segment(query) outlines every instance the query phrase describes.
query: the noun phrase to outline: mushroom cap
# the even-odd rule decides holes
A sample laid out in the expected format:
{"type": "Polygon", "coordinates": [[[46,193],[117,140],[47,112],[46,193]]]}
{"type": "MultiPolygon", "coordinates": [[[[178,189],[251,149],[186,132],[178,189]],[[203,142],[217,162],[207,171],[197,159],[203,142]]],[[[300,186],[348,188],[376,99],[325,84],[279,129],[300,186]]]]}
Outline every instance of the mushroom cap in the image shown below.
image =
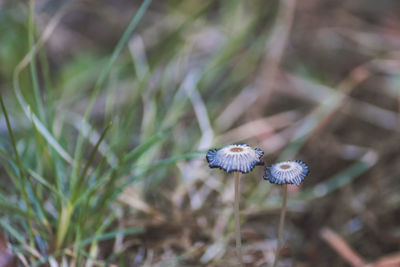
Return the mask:
{"type": "Polygon", "coordinates": [[[245,144],[235,144],[226,146],[220,149],[215,149],[209,150],[206,156],[210,168],[219,168],[229,173],[235,171],[239,172],[246,173],[250,172],[256,165],[261,165],[265,164],[261,160],[261,158],[264,154],[262,150],[257,148],[252,148],[245,144]]]}
{"type": "Polygon", "coordinates": [[[293,184],[300,185],[309,172],[308,166],[304,162],[297,160],[292,161],[285,161],[273,164],[270,167],[268,166],[265,167],[265,171],[264,180],[268,180],[272,183],[281,184],[293,184]]]}

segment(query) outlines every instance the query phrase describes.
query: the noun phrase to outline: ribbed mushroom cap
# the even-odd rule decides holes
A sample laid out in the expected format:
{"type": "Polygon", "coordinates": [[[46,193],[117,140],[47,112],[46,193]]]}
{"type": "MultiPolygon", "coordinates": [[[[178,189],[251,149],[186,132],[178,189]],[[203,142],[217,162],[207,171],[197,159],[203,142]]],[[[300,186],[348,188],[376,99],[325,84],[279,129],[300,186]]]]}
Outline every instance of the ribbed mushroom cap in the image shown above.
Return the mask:
{"type": "Polygon", "coordinates": [[[209,150],[206,157],[210,168],[219,168],[224,170],[229,173],[230,172],[239,171],[237,172],[247,173],[251,171],[256,165],[264,165],[260,158],[264,155],[263,151],[257,148],[252,148],[245,144],[239,144],[235,145],[229,145],[220,149],[209,150]]]}
{"type": "Polygon", "coordinates": [[[268,180],[272,183],[281,184],[293,184],[300,185],[308,173],[309,171],[308,167],[305,163],[301,161],[296,160],[294,161],[287,161],[276,163],[271,166],[265,166],[265,175],[263,179],[268,180]]]}

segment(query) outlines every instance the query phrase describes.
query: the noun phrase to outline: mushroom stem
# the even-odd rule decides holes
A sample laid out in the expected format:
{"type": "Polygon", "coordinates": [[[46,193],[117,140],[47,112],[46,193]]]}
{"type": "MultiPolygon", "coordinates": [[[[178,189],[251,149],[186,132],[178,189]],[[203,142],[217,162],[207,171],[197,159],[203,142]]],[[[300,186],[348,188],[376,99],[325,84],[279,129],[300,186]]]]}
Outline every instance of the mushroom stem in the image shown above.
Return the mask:
{"type": "Polygon", "coordinates": [[[282,205],[280,217],[280,221],[279,225],[278,236],[277,246],[275,258],[273,265],[273,267],[276,267],[279,259],[279,256],[281,247],[281,243],[283,232],[284,223],[286,210],[287,194],[287,184],[284,184],[283,186],[282,205]]]}
{"type": "Polygon", "coordinates": [[[239,202],[240,196],[239,192],[240,176],[240,172],[234,172],[235,184],[235,201],[234,205],[235,221],[235,228],[236,246],[236,250],[237,256],[239,260],[239,266],[243,266],[242,256],[241,243],[240,223],[239,214],[239,202]]]}

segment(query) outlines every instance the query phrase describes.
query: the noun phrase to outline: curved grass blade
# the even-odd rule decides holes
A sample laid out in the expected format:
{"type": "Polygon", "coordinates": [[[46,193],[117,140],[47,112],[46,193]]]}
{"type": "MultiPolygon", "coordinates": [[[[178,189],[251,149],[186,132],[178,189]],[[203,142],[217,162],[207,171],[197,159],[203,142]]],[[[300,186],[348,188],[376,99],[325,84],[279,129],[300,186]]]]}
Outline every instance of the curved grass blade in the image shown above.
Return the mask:
{"type": "MultiPolygon", "coordinates": [[[[43,121],[45,120],[45,114],[43,101],[41,100],[39,84],[38,73],[36,66],[36,60],[35,55],[33,55],[30,62],[30,69],[33,87],[34,97],[37,110],[39,114],[39,118],[43,121]]],[[[29,3],[29,7],[28,30],[28,36],[29,46],[32,48],[34,44],[34,34],[35,36],[34,29],[35,26],[34,21],[35,7],[34,0],[30,0],[29,3]]]]}
{"type": "Polygon", "coordinates": [[[34,123],[38,130],[43,136],[46,140],[57,152],[61,157],[69,163],[73,164],[72,158],[60,144],[56,140],[50,133],[40,120],[35,114],[31,114],[28,103],[25,100],[21,92],[19,82],[19,76],[23,69],[30,63],[41,47],[50,36],[68,9],[69,8],[64,7],[61,11],[57,12],[55,16],[51,19],[43,32],[40,37],[37,43],[33,45],[31,49],[15,68],[13,76],[13,81],[14,93],[16,94],[18,102],[23,110],[28,119],[34,123]]]}
{"type": "Polygon", "coordinates": [[[69,154],[57,141],[47,129],[41,122],[34,113],[32,113],[19,88],[15,88],[15,93],[17,97],[17,99],[25,114],[28,118],[35,126],[40,133],[44,138],[57,152],[62,158],[68,162],[68,163],[73,164],[74,162],[72,158],[69,154]]]}

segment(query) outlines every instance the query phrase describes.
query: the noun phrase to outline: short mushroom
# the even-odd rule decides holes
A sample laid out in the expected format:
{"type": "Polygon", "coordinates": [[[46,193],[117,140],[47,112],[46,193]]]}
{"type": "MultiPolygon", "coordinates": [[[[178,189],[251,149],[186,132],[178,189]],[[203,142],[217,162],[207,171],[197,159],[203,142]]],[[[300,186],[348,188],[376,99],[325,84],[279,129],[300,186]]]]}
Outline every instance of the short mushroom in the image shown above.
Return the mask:
{"type": "Polygon", "coordinates": [[[282,207],[281,211],[279,227],[278,234],[278,241],[275,259],[274,262],[273,267],[276,267],[279,259],[279,254],[281,247],[281,242],[285,217],[287,197],[287,184],[294,184],[299,186],[309,172],[308,166],[304,162],[297,160],[292,161],[285,161],[276,163],[269,167],[267,165],[265,168],[265,174],[264,179],[268,180],[272,183],[283,185],[282,207]]]}

